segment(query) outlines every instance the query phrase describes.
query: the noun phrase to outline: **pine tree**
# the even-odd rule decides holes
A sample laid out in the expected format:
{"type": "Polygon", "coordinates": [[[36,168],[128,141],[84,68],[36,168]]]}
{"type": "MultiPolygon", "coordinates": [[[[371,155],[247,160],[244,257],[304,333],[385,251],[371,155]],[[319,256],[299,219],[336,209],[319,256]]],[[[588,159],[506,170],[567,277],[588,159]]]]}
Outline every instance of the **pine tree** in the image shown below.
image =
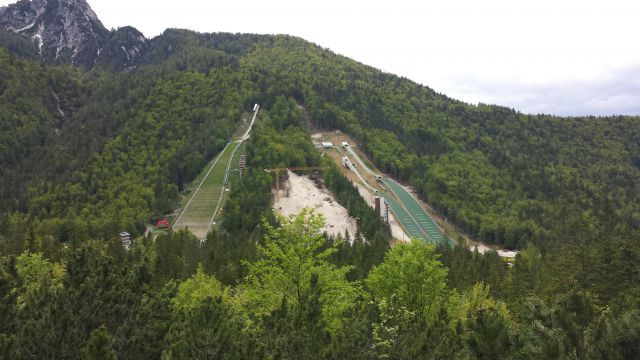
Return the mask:
{"type": "Polygon", "coordinates": [[[242,345],[243,336],[231,310],[221,297],[207,297],[197,307],[189,309],[176,309],[174,316],[174,322],[166,338],[167,345],[163,353],[163,358],[188,359],[237,359],[242,358],[242,345]]]}
{"type": "Polygon", "coordinates": [[[584,359],[587,357],[586,338],[586,333],[595,318],[597,314],[596,309],[591,300],[587,295],[579,291],[574,290],[560,298],[552,317],[554,326],[562,330],[575,352],[577,359],[584,359]]]}
{"type": "Polygon", "coordinates": [[[492,308],[481,309],[476,312],[474,317],[466,322],[467,333],[466,336],[466,343],[469,349],[474,356],[479,359],[499,359],[504,357],[510,349],[512,342],[509,332],[509,324],[507,319],[502,316],[499,312],[492,308]]]}
{"type": "Polygon", "coordinates": [[[117,358],[116,354],[111,349],[111,337],[104,327],[96,329],[91,333],[91,336],[82,350],[82,358],[88,360],[116,360],[117,358]]]}
{"type": "Polygon", "coordinates": [[[25,251],[29,252],[34,253],[38,251],[36,243],[37,243],[36,234],[35,235],[34,225],[30,224],[24,238],[25,247],[25,251]]]}

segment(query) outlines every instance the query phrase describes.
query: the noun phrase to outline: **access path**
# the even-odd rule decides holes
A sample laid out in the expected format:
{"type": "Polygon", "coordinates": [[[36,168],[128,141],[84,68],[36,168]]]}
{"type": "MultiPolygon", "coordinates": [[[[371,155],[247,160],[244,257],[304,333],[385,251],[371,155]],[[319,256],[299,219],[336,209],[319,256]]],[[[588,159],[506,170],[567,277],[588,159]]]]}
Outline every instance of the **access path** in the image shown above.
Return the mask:
{"type": "MultiPolygon", "coordinates": [[[[398,220],[411,237],[439,244],[447,244],[450,246],[455,246],[454,242],[443,234],[433,219],[419,203],[412,194],[411,194],[395,181],[391,179],[378,174],[369,168],[353,149],[348,145],[343,146],[349,155],[356,159],[360,166],[368,172],[376,177],[380,176],[381,182],[391,192],[379,192],[388,204],[398,220]]],[[[360,179],[369,187],[372,188],[360,175],[354,166],[350,163],[350,169],[355,172],[360,179]]]]}

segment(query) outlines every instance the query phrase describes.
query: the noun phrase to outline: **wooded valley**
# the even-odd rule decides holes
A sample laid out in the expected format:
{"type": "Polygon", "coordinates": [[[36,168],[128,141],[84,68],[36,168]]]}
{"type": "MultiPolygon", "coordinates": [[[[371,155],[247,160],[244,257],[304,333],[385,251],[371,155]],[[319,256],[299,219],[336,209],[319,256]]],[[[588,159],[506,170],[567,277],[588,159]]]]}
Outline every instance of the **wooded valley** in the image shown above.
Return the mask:
{"type": "Polygon", "coordinates": [[[364,359],[384,358],[581,359],[627,359],[640,358],[640,120],[634,116],[570,118],[524,114],[499,106],[465,104],[404,78],[381,72],[295,37],[230,34],[203,34],[182,30],[169,30],[159,36],[134,70],[118,72],[117,59],[88,70],[35,60],[33,44],[13,34],[0,35],[0,358],[110,358],[137,359],[227,358],[364,359]],[[449,249],[416,242],[391,246],[391,232],[344,175],[312,146],[309,127],[340,130],[354,137],[379,169],[414,187],[427,203],[473,238],[520,251],[511,267],[494,252],[482,255],[458,246],[449,249]],[[247,173],[235,183],[223,210],[222,224],[201,243],[188,231],[167,232],[154,239],[143,235],[150,217],[174,211],[186,186],[230,140],[240,116],[258,102],[263,109],[247,145],[247,173]],[[348,240],[321,235],[322,219],[310,211],[291,218],[280,217],[270,209],[274,176],[263,169],[286,166],[325,166],[321,180],[357,221],[360,231],[348,240]],[[124,249],[117,233],[128,230],[136,240],[131,250],[124,249]]]}

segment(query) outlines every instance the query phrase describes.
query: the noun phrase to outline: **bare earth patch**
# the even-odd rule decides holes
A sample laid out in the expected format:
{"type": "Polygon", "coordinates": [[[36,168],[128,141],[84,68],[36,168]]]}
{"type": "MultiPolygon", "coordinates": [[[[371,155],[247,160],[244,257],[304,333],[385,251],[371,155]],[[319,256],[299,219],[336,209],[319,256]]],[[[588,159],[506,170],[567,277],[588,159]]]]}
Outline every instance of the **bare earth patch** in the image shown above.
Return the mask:
{"type": "Polygon", "coordinates": [[[348,211],[336,201],[332,195],[325,189],[319,189],[312,180],[305,176],[300,176],[288,170],[288,179],[278,195],[276,211],[286,216],[297,214],[304,208],[309,208],[324,216],[325,220],[325,226],[324,230],[327,234],[335,236],[339,234],[344,237],[347,230],[352,240],[357,231],[357,224],[355,219],[349,216],[348,211]]]}

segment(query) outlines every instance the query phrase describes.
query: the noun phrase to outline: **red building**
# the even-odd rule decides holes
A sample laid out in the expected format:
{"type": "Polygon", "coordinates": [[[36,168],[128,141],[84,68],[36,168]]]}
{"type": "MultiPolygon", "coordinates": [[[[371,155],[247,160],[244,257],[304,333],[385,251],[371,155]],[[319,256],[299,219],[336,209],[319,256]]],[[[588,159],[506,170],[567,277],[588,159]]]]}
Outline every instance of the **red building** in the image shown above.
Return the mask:
{"type": "Polygon", "coordinates": [[[166,218],[164,219],[158,220],[156,224],[156,227],[161,228],[169,228],[170,226],[170,222],[166,218]]]}

